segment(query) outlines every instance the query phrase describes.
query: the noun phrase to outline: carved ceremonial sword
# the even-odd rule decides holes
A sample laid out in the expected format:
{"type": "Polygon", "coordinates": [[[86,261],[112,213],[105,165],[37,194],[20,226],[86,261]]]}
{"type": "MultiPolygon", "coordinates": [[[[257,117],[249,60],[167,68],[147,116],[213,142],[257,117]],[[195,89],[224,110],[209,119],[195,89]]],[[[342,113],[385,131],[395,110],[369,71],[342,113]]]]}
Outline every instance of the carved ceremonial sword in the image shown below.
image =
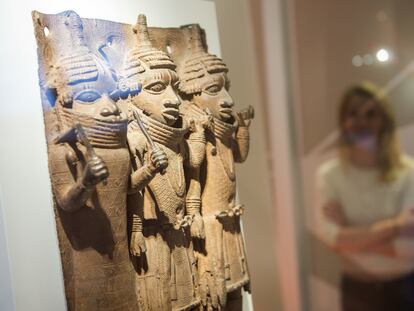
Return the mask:
{"type": "Polygon", "coordinates": [[[147,140],[151,148],[154,149],[158,148],[155,144],[148,132],[143,123],[137,111],[135,110],[133,110],[133,114],[139,126],[141,131],[147,140]]]}
{"type": "MultiPolygon", "coordinates": [[[[97,156],[93,147],[88,139],[82,126],[80,123],[76,123],[75,127],[78,135],[79,139],[86,148],[87,150],[87,154],[89,159],[94,158],[98,157],[97,156]]],[[[107,180],[106,177],[103,181],[103,185],[107,186],[107,180]]]]}
{"type": "MultiPolygon", "coordinates": [[[[149,144],[152,150],[156,150],[160,148],[157,146],[156,145],[149,134],[138,113],[136,110],[133,110],[133,114],[136,120],[141,131],[145,137],[149,144]]],[[[161,171],[161,175],[165,173],[165,167],[163,167],[161,171]]]]}
{"type": "Polygon", "coordinates": [[[85,133],[83,128],[80,123],[76,123],[75,128],[80,141],[85,146],[87,150],[88,158],[92,158],[97,157],[95,152],[92,146],[85,133]]]}

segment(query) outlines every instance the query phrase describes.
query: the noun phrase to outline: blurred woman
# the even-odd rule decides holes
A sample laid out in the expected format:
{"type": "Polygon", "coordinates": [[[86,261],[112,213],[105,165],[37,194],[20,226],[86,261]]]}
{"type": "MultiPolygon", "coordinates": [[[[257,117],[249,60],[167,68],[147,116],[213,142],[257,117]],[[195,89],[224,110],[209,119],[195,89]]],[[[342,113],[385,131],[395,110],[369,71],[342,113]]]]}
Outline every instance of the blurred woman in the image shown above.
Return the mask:
{"type": "Polygon", "coordinates": [[[362,311],[379,310],[414,310],[414,261],[412,256],[414,244],[410,236],[410,231],[414,231],[414,176],[412,172],[413,160],[401,153],[396,135],[396,122],[387,100],[375,86],[366,83],[349,88],[345,93],[340,104],[338,116],[340,135],[337,157],[323,164],[319,169],[318,173],[323,201],[322,211],[323,221],[322,226],[324,237],[333,249],[341,255],[342,263],[342,274],[341,285],[343,310],[362,311]]]}

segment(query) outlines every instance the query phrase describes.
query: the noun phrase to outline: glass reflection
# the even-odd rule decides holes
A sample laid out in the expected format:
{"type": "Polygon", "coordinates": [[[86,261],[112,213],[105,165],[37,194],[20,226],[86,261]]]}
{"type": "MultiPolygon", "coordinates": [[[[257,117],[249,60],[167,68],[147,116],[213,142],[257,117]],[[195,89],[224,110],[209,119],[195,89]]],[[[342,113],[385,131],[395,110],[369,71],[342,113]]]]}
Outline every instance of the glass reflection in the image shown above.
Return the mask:
{"type": "Polygon", "coordinates": [[[414,231],[414,188],[413,159],[401,153],[396,134],[396,122],[391,108],[386,99],[376,87],[371,84],[365,83],[350,88],[345,93],[339,107],[338,116],[340,135],[336,156],[320,166],[318,173],[322,203],[322,220],[321,225],[323,239],[341,256],[341,301],[342,309],[347,311],[368,310],[414,310],[414,296],[411,291],[414,287],[414,260],[407,250],[414,245],[411,235],[414,231]]]}

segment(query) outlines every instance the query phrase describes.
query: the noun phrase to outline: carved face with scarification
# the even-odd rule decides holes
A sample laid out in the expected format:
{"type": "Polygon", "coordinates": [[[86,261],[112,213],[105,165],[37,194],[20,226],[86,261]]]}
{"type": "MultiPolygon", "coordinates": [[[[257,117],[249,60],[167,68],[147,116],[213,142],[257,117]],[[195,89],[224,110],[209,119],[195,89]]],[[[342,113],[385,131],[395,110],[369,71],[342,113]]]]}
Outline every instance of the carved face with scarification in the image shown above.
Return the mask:
{"type": "Polygon", "coordinates": [[[65,105],[66,108],[70,108],[79,113],[102,119],[119,120],[123,118],[117,105],[110,97],[109,92],[116,89],[115,79],[111,71],[104,67],[94,55],[90,53],[80,54],[70,58],[70,61],[61,64],[64,74],[69,80],[66,86],[66,90],[70,92],[72,101],[69,105],[65,105]]]}
{"type": "Polygon", "coordinates": [[[208,108],[211,112],[214,117],[226,122],[233,122],[233,109],[234,103],[232,98],[228,92],[229,86],[229,82],[226,73],[218,73],[216,74],[210,74],[202,78],[200,82],[201,84],[201,92],[195,93],[193,96],[192,101],[198,106],[203,109],[208,108]]]}
{"type": "Polygon", "coordinates": [[[182,61],[178,70],[181,81],[179,87],[180,91],[186,99],[191,101],[200,108],[209,110],[215,118],[230,123],[234,123],[233,108],[234,103],[228,92],[230,85],[227,75],[228,69],[223,61],[215,55],[208,53],[202,41],[201,34],[202,31],[198,25],[192,25],[187,28],[189,35],[188,51],[184,60],[182,61]]]}
{"type": "Polygon", "coordinates": [[[181,103],[177,95],[179,78],[175,70],[176,66],[168,55],[164,52],[152,46],[147,27],[146,16],[141,14],[138,18],[137,22],[133,30],[136,35],[137,40],[136,45],[128,54],[125,64],[124,74],[127,85],[134,85],[138,82],[141,86],[141,92],[131,96],[132,103],[143,111],[148,116],[156,120],[169,126],[174,126],[179,118],[179,106],[181,103]]]}
{"type": "Polygon", "coordinates": [[[168,69],[148,69],[140,75],[140,82],[142,86],[142,89],[140,93],[132,98],[133,104],[142,110],[145,114],[154,119],[167,125],[172,126],[176,123],[179,118],[179,106],[181,103],[177,95],[178,81],[179,83],[178,77],[175,71],[168,69]]]}
{"type": "Polygon", "coordinates": [[[75,12],[71,11],[62,12],[62,24],[67,30],[68,38],[70,38],[62,48],[62,54],[53,68],[49,85],[55,88],[60,98],[64,108],[69,108],[74,112],[93,117],[106,120],[118,120],[122,119],[120,111],[116,104],[110,97],[111,93],[116,91],[116,82],[117,78],[114,72],[89,50],[85,42],[82,20],[75,12]]]}

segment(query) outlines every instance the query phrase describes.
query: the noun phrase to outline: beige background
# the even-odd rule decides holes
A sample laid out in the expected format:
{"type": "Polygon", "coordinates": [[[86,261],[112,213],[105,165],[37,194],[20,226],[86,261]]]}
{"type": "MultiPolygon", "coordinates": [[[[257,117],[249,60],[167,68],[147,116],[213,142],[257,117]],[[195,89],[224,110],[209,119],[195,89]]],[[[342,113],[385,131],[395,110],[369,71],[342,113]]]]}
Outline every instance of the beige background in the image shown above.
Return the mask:
{"type": "Polygon", "coordinates": [[[274,211],[272,210],[271,179],[268,160],[268,150],[266,143],[265,109],[260,86],[259,72],[257,64],[257,57],[250,13],[249,2],[244,0],[228,0],[224,1],[218,0],[216,6],[220,38],[220,44],[223,58],[230,69],[229,75],[231,82],[230,92],[235,102],[236,110],[251,104],[255,109],[255,118],[251,127],[251,143],[249,157],[245,163],[237,166],[237,178],[240,201],[245,205],[245,213],[243,217],[244,230],[247,247],[247,255],[252,281],[254,310],[279,310],[280,302],[276,261],[274,222],[274,211]]]}
{"type": "Polygon", "coordinates": [[[300,253],[296,237],[301,229],[296,224],[297,205],[294,184],[296,176],[293,160],[293,148],[289,108],[284,27],[284,1],[274,0],[217,0],[216,4],[222,54],[230,69],[230,76],[232,83],[231,92],[238,108],[250,104],[255,107],[256,116],[251,129],[252,140],[251,153],[246,163],[238,167],[238,183],[241,201],[246,204],[246,212],[243,218],[249,263],[252,277],[254,310],[301,310],[302,303],[299,276],[300,253]]]}
{"type": "Polygon", "coordinates": [[[316,221],[318,202],[314,176],[317,167],[334,153],[331,146],[335,139],[336,129],[336,113],[339,97],[345,88],[355,82],[370,80],[387,89],[396,112],[403,149],[413,156],[414,118],[414,65],[413,61],[414,49],[413,21],[414,2],[409,0],[353,0],[347,1],[311,0],[216,0],[221,41],[222,54],[231,69],[232,93],[239,107],[252,103],[257,112],[252,131],[252,151],[246,164],[237,168],[241,200],[246,204],[247,211],[244,219],[248,256],[251,268],[256,310],[300,310],[331,311],[339,309],[338,272],[338,258],[322,244],[317,236],[316,221]],[[351,65],[354,55],[374,55],[381,48],[388,48],[392,54],[392,61],[357,67],[351,65]]]}
{"type": "Polygon", "coordinates": [[[287,31],[289,35],[288,45],[291,57],[292,97],[296,146],[298,151],[297,165],[300,171],[300,179],[296,187],[301,190],[302,202],[300,209],[304,216],[300,223],[305,229],[297,241],[300,246],[308,245],[302,269],[303,299],[309,301],[309,310],[322,311],[340,310],[339,271],[337,256],[327,249],[317,236],[318,232],[317,221],[319,205],[318,194],[315,185],[315,173],[319,165],[334,154],[332,144],[335,140],[337,123],[336,114],[339,98],[346,87],[363,80],[369,80],[387,89],[396,114],[403,150],[413,156],[414,146],[412,139],[414,132],[413,122],[414,118],[414,70],[413,61],[414,49],[413,22],[414,2],[403,0],[394,1],[390,0],[342,1],[320,0],[295,0],[288,1],[287,12],[289,19],[287,31]],[[376,61],[372,64],[359,67],[352,66],[352,58],[356,55],[374,54],[381,48],[386,48],[392,52],[392,60],[384,64],[376,61]]]}

